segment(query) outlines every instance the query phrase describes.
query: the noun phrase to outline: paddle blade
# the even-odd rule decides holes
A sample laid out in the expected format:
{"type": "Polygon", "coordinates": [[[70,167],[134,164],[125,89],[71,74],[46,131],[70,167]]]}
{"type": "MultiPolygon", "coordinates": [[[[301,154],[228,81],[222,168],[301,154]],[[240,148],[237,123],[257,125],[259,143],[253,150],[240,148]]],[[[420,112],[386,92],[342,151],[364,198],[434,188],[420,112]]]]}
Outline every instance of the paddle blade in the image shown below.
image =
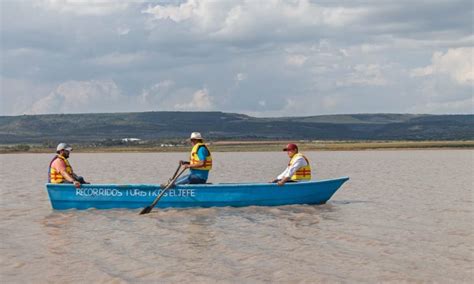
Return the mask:
{"type": "Polygon", "coordinates": [[[151,212],[152,208],[151,206],[148,206],[146,207],[139,213],[140,215],[147,214],[151,212]]]}

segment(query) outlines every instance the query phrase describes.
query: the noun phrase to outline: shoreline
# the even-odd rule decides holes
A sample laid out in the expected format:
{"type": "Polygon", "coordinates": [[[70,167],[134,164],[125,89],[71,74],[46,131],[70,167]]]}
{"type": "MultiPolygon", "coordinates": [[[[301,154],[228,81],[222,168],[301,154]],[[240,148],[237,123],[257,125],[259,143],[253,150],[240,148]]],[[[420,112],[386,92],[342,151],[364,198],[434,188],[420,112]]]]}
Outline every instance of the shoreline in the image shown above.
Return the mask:
{"type": "MultiPolygon", "coordinates": [[[[301,151],[353,151],[376,150],[412,150],[429,149],[433,150],[442,149],[474,149],[474,140],[469,140],[465,141],[214,141],[206,142],[213,152],[262,152],[281,151],[284,146],[288,143],[296,143],[301,151]]],[[[75,153],[128,153],[175,152],[188,152],[191,145],[175,145],[171,146],[145,145],[138,144],[114,146],[91,146],[71,143],[75,153]]],[[[55,153],[55,148],[38,145],[33,145],[22,144],[18,145],[0,145],[0,154],[27,153],[55,153]]]]}

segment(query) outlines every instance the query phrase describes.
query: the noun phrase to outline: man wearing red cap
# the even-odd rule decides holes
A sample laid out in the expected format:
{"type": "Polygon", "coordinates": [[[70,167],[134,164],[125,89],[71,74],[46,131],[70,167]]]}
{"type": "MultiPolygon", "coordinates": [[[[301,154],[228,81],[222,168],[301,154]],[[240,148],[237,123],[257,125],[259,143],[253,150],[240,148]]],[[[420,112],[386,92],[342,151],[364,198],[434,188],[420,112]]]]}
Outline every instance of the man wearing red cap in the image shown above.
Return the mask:
{"type": "Polygon", "coordinates": [[[290,143],[282,151],[286,151],[290,159],[287,167],[275,180],[271,181],[281,186],[288,182],[295,182],[300,181],[311,180],[311,169],[309,161],[304,155],[298,152],[298,148],[296,144],[290,143]]]}

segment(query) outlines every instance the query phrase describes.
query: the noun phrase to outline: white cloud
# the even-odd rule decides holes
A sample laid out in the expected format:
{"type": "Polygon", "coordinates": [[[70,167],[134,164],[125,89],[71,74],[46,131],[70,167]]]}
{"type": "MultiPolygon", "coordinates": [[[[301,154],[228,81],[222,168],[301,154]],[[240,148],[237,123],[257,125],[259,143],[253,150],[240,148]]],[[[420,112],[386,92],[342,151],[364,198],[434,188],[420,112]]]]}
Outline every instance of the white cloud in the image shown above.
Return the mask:
{"type": "Polygon", "coordinates": [[[160,4],[146,8],[143,13],[149,14],[156,20],[170,20],[177,23],[190,22],[189,30],[215,38],[234,40],[248,38],[253,38],[259,35],[282,37],[295,36],[292,32],[301,29],[310,29],[324,26],[331,27],[342,27],[361,18],[367,13],[367,9],[356,7],[331,7],[320,6],[307,0],[300,0],[290,1],[280,0],[258,1],[235,1],[190,0],[176,5],[164,5],[160,4]]]}
{"type": "Polygon", "coordinates": [[[204,88],[199,90],[194,93],[190,102],[189,103],[175,104],[174,108],[177,110],[187,110],[191,111],[202,110],[211,110],[213,107],[212,101],[212,97],[209,94],[209,93],[208,89],[204,88]]]}
{"type": "Polygon", "coordinates": [[[322,106],[327,110],[333,110],[339,105],[340,101],[340,100],[339,96],[324,96],[322,100],[322,106]]]}
{"type": "Polygon", "coordinates": [[[144,61],[147,57],[147,55],[140,53],[121,53],[115,52],[113,53],[107,54],[99,57],[88,60],[90,63],[99,65],[103,66],[116,67],[129,67],[140,63],[144,61]]]}
{"type": "Polygon", "coordinates": [[[309,58],[303,55],[289,55],[286,60],[287,64],[291,66],[302,66],[307,60],[309,58]]]}
{"type": "Polygon", "coordinates": [[[281,111],[282,112],[291,116],[298,116],[299,114],[299,101],[295,98],[290,97],[285,99],[285,102],[281,111]]]}
{"type": "Polygon", "coordinates": [[[113,13],[127,9],[129,5],[126,1],[104,0],[44,0],[36,3],[35,5],[45,8],[49,10],[56,11],[62,13],[68,13],[80,15],[97,15],[95,16],[105,15],[113,13]]]}
{"type": "Polygon", "coordinates": [[[34,48],[28,47],[21,47],[19,48],[5,50],[5,55],[15,57],[20,57],[35,56],[42,55],[43,52],[40,50],[34,48]]]}
{"type": "Polygon", "coordinates": [[[472,96],[471,98],[459,100],[450,101],[442,102],[429,102],[418,104],[414,106],[410,107],[409,112],[416,113],[430,113],[434,114],[453,113],[468,113],[472,114],[474,110],[474,99],[472,96]]]}
{"type": "Polygon", "coordinates": [[[199,7],[199,1],[192,0],[182,3],[177,6],[171,5],[167,5],[163,6],[159,4],[154,7],[149,7],[142,12],[144,13],[151,14],[157,19],[169,19],[176,22],[180,22],[191,18],[196,11],[199,7]]]}
{"type": "Polygon", "coordinates": [[[116,29],[116,33],[120,36],[123,36],[129,34],[129,33],[131,30],[130,28],[126,27],[119,27],[116,29]]]}
{"type": "Polygon", "coordinates": [[[342,56],[347,57],[350,55],[347,49],[343,48],[340,48],[339,51],[340,54],[342,54],[342,56]]]}
{"type": "Polygon", "coordinates": [[[247,74],[243,73],[239,73],[235,76],[235,80],[238,81],[242,81],[247,79],[247,74]]]}
{"type": "Polygon", "coordinates": [[[82,113],[116,111],[123,111],[127,110],[127,98],[121,95],[121,93],[114,81],[101,81],[93,80],[91,81],[70,81],[60,84],[53,92],[34,103],[28,113],[35,114],[58,113],[82,113]]]}
{"type": "Polygon", "coordinates": [[[385,44],[374,44],[364,43],[358,47],[361,51],[362,52],[366,54],[370,54],[376,52],[382,51],[388,48],[389,46],[385,44]]]}
{"type": "Polygon", "coordinates": [[[149,88],[144,89],[139,97],[138,101],[145,107],[149,110],[155,109],[159,109],[160,105],[166,98],[166,97],[170,95],[170,92],[175,85],[175,82],[171,80],[165,80],[153,85],[149,88]]]}
{"type": "Polygon", "coordinates": [[[29,113],[30,108],[34,103],[51,90],[51,86],[48,84],[38,84],[22,79],[15,79],[0,77],[0,115],[12,115],[25,114],[29,113]]]}
{"type": "Polygon", "coordinates": [[[473,46],[471,2],[465,0],[457,2],[433,1],[428,5],[423,1],[397,1],[231,0],[126,0],[72,0],[39,1],[2,1],[2,42],[0,46],[2,71],[1,114],[22,114],[33,109],[38,112],[149,110],[208,109],[263,115],[310,115],[326,112],[407,112],[411,106],[432,106],[424,109],[463,109],[458,104],[473,94],[472,53],[473,46]],[[86,89],[97,99],[88,98],[93,104],[81,103],[72,108],[68,100],[74,93],[86,89]],[[112,103],[101,102],[99,94],[118,93],[120,100],[109,94],[103,97],[112,99],[112,103]],[[106,85],[113,81],[116,89],[100,90],[99,85],[106,85]],[[414,13],[416,8],[424,13],[414,13]]]}
{"type": "Polygon", "coordinates": [[[211,97],[207,88],[200,89],[194,92],[189,88],[180,86],[175,82],[171,80],[164,80],[148,88],[143,90],[137,101],[140,109],[145,110],[177,110],[184,111],[209,110],[214,109],[213,98],[211,97]]]}
{"type": "Polygon", "coordinates": [[[350,68],[351,70],[346,79],[337,81],[337,85],[342,86],[360,85],[365,86],[383,86],[389,83],[383,74],[383,67],[379,65],[375,64],[358,64],[350,68]]]}
{"type": "Polygon", "coordinates": [[[432,64],[425,67],[413,69],[411,73],[411,77],[420,77],[438,74],[444,74],[450,76],[455,81],[460,84],[474,84],[474,47],[466,47],[464,48],[456,48],[450,49],[445,53],[439,52],[435,52],[432,57],[432,64]]]}

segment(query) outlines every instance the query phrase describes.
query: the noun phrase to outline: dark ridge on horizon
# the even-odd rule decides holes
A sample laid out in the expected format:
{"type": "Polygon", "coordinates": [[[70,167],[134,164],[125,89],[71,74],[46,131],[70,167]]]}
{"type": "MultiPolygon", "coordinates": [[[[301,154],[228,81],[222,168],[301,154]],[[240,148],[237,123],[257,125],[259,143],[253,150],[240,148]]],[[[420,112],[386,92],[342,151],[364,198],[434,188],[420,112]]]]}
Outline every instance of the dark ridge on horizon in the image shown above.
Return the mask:
{"type": "Polygon", "coordinates": [[[468,113],[459,114],[457,113],[435,114],[425,113],[396,113],[386,112],[364,113],[366,112],[358,113],[343,113],[325,114],[313,115],[291,116],[252,116],[247,114],[234,112],[212,111],[145,111],[141,112],[103,112],[81,113],[56,113],[34,114],[3,115],[0,115],[0,118],[5,117],[13,117],[36,116],[44,116],[67,115],[99,115],[122,114],[129,114],[152,113],[194,113],[198,114],[203,113],[212,113],[231,114],[245,116],[255,118],[297,118],[318,117],[345,116],[376,115],[395,115],[418,116],[437,116],[468,115],[474,115],[474,114],[468,113]]]}
{"type": "Polygon", "coordinates": [[[147,140],[179,139],[188,137],[190,132],[199,131],[208,139],[218,140],[337,140],[474,140],[474,115],[452,114],[443,115],[425,114],[404,114],[388,113],[366,114],[338,114],[291,117],[254,117],[243,114],[216,111],[198,112],[176,111],[152,111],[146,112],[111,113],[65,114],[51,114],[8,116],[0,116],[0,144],[27,143],[41,143],[62,141],[87,143],[131,137],[147,140]]]}

